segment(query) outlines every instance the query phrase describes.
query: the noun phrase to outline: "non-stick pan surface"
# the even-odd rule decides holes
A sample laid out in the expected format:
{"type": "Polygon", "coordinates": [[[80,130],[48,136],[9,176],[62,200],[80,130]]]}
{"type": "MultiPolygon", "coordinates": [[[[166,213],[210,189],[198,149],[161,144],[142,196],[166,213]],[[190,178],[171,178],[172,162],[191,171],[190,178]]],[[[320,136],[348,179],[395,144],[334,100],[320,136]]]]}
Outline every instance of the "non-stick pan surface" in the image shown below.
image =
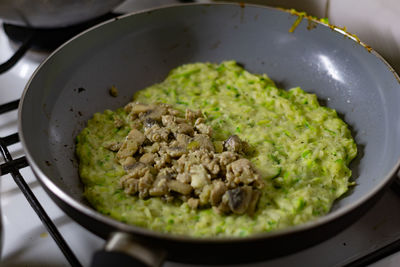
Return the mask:
{"type": "Polygon", "coordinates": [[[122,231],[134,234],[135,238],[166,249],[170,259],[191,262],[240,262],[263,259],[289,253],[311,245],[329,237],[355,220],[379,196],[399,166],[400,150],[400,87],[398,77],[384,60],[349,36],[327,26],[303,19],[292,34],[289,30],[298,17],[282,10],[254,6],[227,4],[200,5],[170,7],[124,16],[94,28],[72,40],[53,53],[36,71],[26,88],[20,106],[20,137],[33,170],[48,193],[70,216],[90,230],[106,239],[113,231],[122,231]],[[329,214],[315,221],[289,229],[247,238],[229,239],[198,239],[162,234],[123,224],[98,213],[88,206],[82,196],[82,186],[79,180],[74,152],[74,139],[93,113],[122,106],[130,100],[134,92],[162,80],[171,69],[185,63],[202,61],[219,62],[225,60],[236,60],[251,72],[268,74],[280,86],[286,89],[296,86],[317,94],[322,103],[335,109],[351,127],[360,153],[352,165],[353,175],[357,185],[344,197],[337,202],[329,214]],[[113,85],[119,89],[118,98],[111,97],[107,90],[113,85]]]}

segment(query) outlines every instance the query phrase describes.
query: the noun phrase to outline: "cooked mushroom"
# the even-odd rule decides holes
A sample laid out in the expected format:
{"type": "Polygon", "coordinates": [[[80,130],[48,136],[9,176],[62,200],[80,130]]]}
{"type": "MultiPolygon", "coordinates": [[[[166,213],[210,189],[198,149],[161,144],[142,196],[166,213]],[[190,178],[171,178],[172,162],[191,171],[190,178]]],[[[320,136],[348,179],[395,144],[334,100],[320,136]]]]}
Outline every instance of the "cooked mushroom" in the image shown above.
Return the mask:
{"type": "Polygon", "coordinates": [[[196,129],[199,133],[207,135],[211,137],[212,135],[212,127],[207,125],[203,123],[201,123],[195,126],[196,129]]]}
{"type": "Polygon", "coordinates": [[[155,155],[152,153],[147,153],[143,154],[140,158],[139,161],[146,164],[153,164],[155,159],[155,155]]]}
{"type": "Polygon", "coordinates": [[[223,196],[227,189],[225,185],[222,181],[218,181],[216,182],[215,182],[211,191],[210,200],[211,205],[216,206],[221,202],[223,196]]]}
{"type": "Polygon", "coordinates": [[[185,119],[189,121],[193,122],[198,118],[202,118],[203,116],[202,112],[199,110],[195,111],[188,109],[186,109],[185,115],[185,119]]]}
{"type": "Polygon", "coordinates": [[[173,127],[176,123],[175,122],[175,117],[171,115],[165,115],[161,117],[162,124],[163,126],[169,128],[173,127]]]}
{"type": "Polygon", "coordinates": [[[187,153],[187,149],[185,147],[181,146],[169,146],[166,151],[172,158],[176,158],[181,156],[187,153]]]}
{"type": "Polygon", "coordinates": [[[161,151],[157,154],[159,154],[159,156],[156,156],[154,160],[155,162],[155,163],[154,167],[158,170],[159,170],[167,166],[171,161],[171,157],[165,152],[161,151]]]}
{"type": "Polygon", "coordinates": [[[242,141],[237,135],[232,135],[224,142],[224,146],[227,151],[235,152],[238,153],[242,153],[243,146],[242,141]]]}
{"type": "Polygon", "coordinates": [[[243,187],[239,187],[227,191],[228,199],[228,204],[231,211],[236,214],[241,214],[245,213],[249,205],[252,198],[252,190],[250,186],[241,186],[243,187]]]}
{"type": "Polygon", "coordinates": [[[188,144],[191,142],[192,138],[190,136],[183,134],[177,134],[176,136],[176,140],[177,144],[186,148],[187,148],[188,144]]]}
{"type": "Polygon", "coordinates": [[[190,194],[193,189],[190,185],[183,183],[180,182],[176,180],[171,180],[167,182],[168,188],[173,191],[177,192],[181,194],[186,195],[190,194]]]}
{"type": "Polygon", "coordinates": [[[144,198],[148,196],[149,195],[149,191],[152,186],[154,181],[154,177],[153,176],[150,172],[146,172],[139,180],[138,186],[139,196],[140,198],[144,198]]]}
{"type": "Polygon", "coordinates": [[[139,180],[134,178],[129,178],[131,179],[126,179],[121,181],[121,185],[124,189],[124,191],[126,194],[130,194],[133,195],[137,193],[138,192],[138,188],[139,180]]]}
{"type": "Polygon", "coordinates": [[[201,148],[205,149],[209,151],[215,151],[215,149],[211,140],[210,137],[204,134],[198,134],[194,136],[193,141],[194,142],[196,143],[195,149],[199,149],[201,148]]]}
{"type": "Polygon", "coordinates": [[[177,126],[171,129],[174,134],[180,134],[193,135],[194,131],[193,126],[187,123],[180,123],[176,125],[177,126]]]}
{"type": "Polygon", "coordinates": [[[187,202],[189,207],[193,209],[197,209],[199,205],[199,199],[193,198],[189,198],[187,202]]]}
{"type": "Polygon", "coordinates": [[[151,104],[150,109],[146,110],[146,111],[139,114],[139,119],[142,121],[149,119],[157,121],[160,121],[162,116],[166,114],[167,114],[167,109],[165,106],[159,105],[152,105],[151,104]]]}
{"type": "Polygon", "coordinates": [[[158,122],[155,120],[151,118],[146,118],[143,123],[144,129],[150,128],[154,125],[158,125],[158,122]]]}
{"type": "Polygon", "coordinates": [[[160,144],[159,142],[155,142],[151,145],[145,146],[143,148],[144,153],[155,153],[160,150],[160,144]]]}
{"type": "Polygon", "coordinates": [[[129,171],[129,170],[135,168],[133,167],[137,167],[135,165],[136,161],[135,158],[134,158],[130,156],[131,157],[124,158],[126,159],[121,160],[121,165],[123,166],[124,170],[129,171]]]}
{"type": "Polygon", "coordinates": [[[125,170],[128,172],[126,176],[133,178],[139,178],[145,175],[145,173],[150,172],[151,172],[151,167],[148,165],[141,162],[136,162],[132,164],[129,169],[125,170]]]}
{"type": "Polygon", "coordinates": [[[126,158],[135,154],[139,147],[138,141],[130,139],[126,139],[121,146],[116,155],[118,159],[122,159],[126,158]]]}
{"type": "Polygon", "coordinates": [[[176,178],[176,180],[186,184],[189,184],[191,181],[191,176],[187,173],[182,172],[178,173],[178,174],[176,178]]]}
{"type": "Polygon", "coordinates": [[[145,112],[146,112],[152,108],[151,106],[144,104],[136,103],[132,103],[129,109],[129,104],[126,108],[133,114],[139,114],[145,112]]]}
{"type": "Polygon", "coordinates": [[[206,185],[210,183],[211,178],[210,173],[209,175],[206,169],[205,169],[203,165],[199,164],[197,165],[195,165],[191,166],[190,170],[191,180],[191,186],[196,189],[201,189],[206,185]]]}
{"type": "MultiPolygon", "coordinates": [[[[136,103],[126,106],[126,110],[133,116],[130,124],[135,125],[118,149],[117,159],[127,173],[121,178],[120,183],[127,194],[137,195],[141,198],[152,197],[159,197],[168,202],[178,199],[187,202],[189,207],[193,209],[212,206],[218,213],[253,214],[255,210],[261,194],[256,188],[262,188],[263,182],[249,161],[237,153],[243,153],[244,143],[235,134],[224,142],[220,141],[220,146],[217,153],[215,150],[211,127],[205,124],[201,111],[186,110],[185,118],[179,116],[180,112],[173,109],[166,104],[150,105],[136,103]]],[[[113,146],[108,143],[109,149],[113,146]]]]}
{"type": "Polygon", "coordinates": [[[121,146],[121,143],[116,141],[109,141],[104,143],[103,142],[103,147],[111,151],[115,152],[119,150],[121,146]]]}
{"type": "Polygon", "coordinates": [[[247,185],[254,182],[256,180],[261,182],[261,179],[252,166],[252,165],[248,159],[242,158],[241,158],[227,165],[226,171],[227,169],[226,177],[228,181],[237,184],[243,183],[243,184],[247,185]]]}
{"type": "Polygon", "coordinates": [[[212,185],[210,184],[206,184],[202,189],[201,194],[200,192],[199,197],[200,205],[206,206],[210,201],[210,197],[212,188],[212,185]]]}
{"type": "Polygon", "coordinates": [[[144,133],[147,138],[152,142],[159,142],[166,141],[168,140],[170,131],[166,128],[162,128],[157,124],[155,124],[149,128],[146,128],[144,133]]]}
{"type": "Polygon", "coordinates": [[[168,190],[167,179],[165,176],[159,175],[154,182],[152,187],[149,191],[149,194],[152,196],[162,196],[168,193],[168,190]]]}
{"type": "Polygon", "coordinates": [[[226,166],[232,162],[235,162],[233,161],[237,160],[238,156],[236,153],[228,151],[225,151],[218,155],[219,161],[221,166],[226,166]]]}

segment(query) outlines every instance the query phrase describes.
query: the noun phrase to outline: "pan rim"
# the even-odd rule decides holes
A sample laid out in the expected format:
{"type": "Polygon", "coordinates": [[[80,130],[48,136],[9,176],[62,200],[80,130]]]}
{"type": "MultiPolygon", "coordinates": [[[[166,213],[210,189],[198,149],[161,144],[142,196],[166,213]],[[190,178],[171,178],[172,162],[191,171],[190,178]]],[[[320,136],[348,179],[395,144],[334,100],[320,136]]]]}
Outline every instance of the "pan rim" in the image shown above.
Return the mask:
{"type": "MultiPolygon", "coordinates": [[[[387,186],[394,177],[400,167],[400,158],[387,174],[375,188],[357,200],[357,201],[335,211],[331,211],[319,218],[302,224],[268,232],[255,234],[245,237],[197,237],[159,232],[149,229],[123,223],[100,213],[92,208],[81,203],[62,190],[45,175],[32,156],[25,141],[22,122],[22,112],[26,96],[33,80],[47,62],[52,58],[62,49],[78,38],[93,30],[115,21],[137,15],[174,8],[183,8],[187,6],[240,6],[242,9],[245,6],[264,9],[271,9],[291,14],[290,11],[279,8],[253,4],[242,4],[223,2],[216,3],[201,3],[175,4],[128,13],[106,21],[96,25],[80,33],[64,43],[50,54],[38,67],[34,72],[27,83],[22,94],[18,109],[18,132],[20,140],[28,161],[35,175],[47,189],[63,202],[82,213],[123,232],[167,240],[179,242],[204,243],[237,243],[250,242],[267,239],[275,238],[279,236],[286,236],[314,229],[330,223],[341,217],[353,211],[372,198],[387,186]]],[[[377,52],[351,34],[337,27],[323,23],[313,18],[306,18],[325,27],[328,27],[348,38],[367,49],[372,54],[384,63],[388,69],[392,74],[400,85],[400,79],[397,73],[385,59],[377,52]]]]}

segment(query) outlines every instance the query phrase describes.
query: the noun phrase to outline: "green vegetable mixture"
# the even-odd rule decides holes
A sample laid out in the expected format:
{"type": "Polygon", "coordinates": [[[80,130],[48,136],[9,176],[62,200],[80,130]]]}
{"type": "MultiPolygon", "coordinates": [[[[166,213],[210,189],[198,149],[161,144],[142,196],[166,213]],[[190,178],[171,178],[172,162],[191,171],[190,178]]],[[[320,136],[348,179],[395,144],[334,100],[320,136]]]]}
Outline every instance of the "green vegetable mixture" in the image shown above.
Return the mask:
{"type": "Polygon", "coordinates": [[[226,61],[219,64],[203,63],[187,64],[172,70],[164,81],[137,92],[132,100],[143,103],[166,103],[183,112],[187,107],[193,110],[201,109],[206,119],[206,123],[213,128],[213,139],[224,141],[234,133],[251,146],[251,152],[248,157],[266,182],[254,216],[233,214],[225,215],[216,213],[212,208],[193,210],[189,208],[186,202],[178,201],[168,203],[156,197],[141,199],[136,196],[127,195],[121,188],[119,180],[126,172],[115,159],[116,153],[104,148],[104,143],[111,141],[122,141],[131,129],[126,124],[118,128],[114,123],[115,118],[128,121],[127,114],[123,108],[96,113],[88,122],[87,127],[78,135],[76,151],[80,162],[79,166],[80,176],[85,186],[85,196],[95,209],[120,221],[158,231],[195,236],[245,236],[256,233],[267,232],[303,223],[314,219],[329,212],[333,202],[347,191],[350,184],[351,170],[347,167],[358,151],[347,125],[337,115],[336,111],[319,105],[316,95],[306,93],[298,87],[287,91],[277,88],[272,80],[265,75],[258,75],[249,73],[233,61],[226,61]]]}

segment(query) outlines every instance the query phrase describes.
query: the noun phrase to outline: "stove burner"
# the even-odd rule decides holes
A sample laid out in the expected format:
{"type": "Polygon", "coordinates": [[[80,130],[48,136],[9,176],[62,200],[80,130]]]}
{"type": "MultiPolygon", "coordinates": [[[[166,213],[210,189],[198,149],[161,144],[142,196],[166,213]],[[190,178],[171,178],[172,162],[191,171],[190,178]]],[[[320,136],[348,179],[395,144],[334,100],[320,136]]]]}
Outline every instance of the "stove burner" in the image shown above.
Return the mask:
{"type": "Polygon", "coordinates": [[[117,17],[122,14],[108,13],[107,14],[79,24],[60,28],[33,28],[4,23],[3,26],[5,32],[11,40],[17,43],[21,43],[21,45],[12,57],[8,60],[0,65],[0,74],[12,68],[25,53],[28,49],[32,48],[37,50],[52,51],[65,42],[74,36],[83,31],[101,22],[117,17]]]}

